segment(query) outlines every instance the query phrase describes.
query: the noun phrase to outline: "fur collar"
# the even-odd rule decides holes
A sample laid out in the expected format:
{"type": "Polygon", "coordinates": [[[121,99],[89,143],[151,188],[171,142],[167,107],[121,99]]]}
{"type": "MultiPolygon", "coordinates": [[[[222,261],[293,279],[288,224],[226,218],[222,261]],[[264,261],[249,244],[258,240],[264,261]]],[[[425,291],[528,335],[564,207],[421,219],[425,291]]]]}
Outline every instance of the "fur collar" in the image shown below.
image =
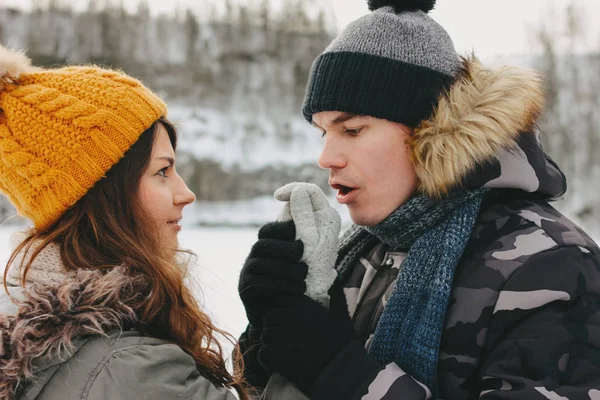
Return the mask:
{"type": "Polygon", "coordinates": [[[413,160],[420,183],[420,191],[428,196],[439,198],[464,182],[465,177],[477,166],[493,160],[499,152],[516,147],[519,135],[525,132],[532,132],[536,120],[542,111],[544,103],[544,98],[541,81],[533,70],[521,67],[507,67],[496,69],[487,69],[474,56],[463,60],[462,72],[457,80],[441,98],[431,118],[422,122],[415,131],[411,143],[413,160]]]}
{"type": "Polygon", "coordinates": [[[115,267],[107,272],[87,270],[78,270],[65,275],[60,284],[32,282],[23,292],[24,298],[20,303],[17,314],[13,316],[0,315],[0,399],[12,399],[22,385],[33,378],[39,365],[52,360],[67,360],[75,349],[74,340],[87,336],[106,335],[111,331],[133,327],[137,321],[136,311],[143,299],[141,294],[147,292],[147,281],[141,276],[130,276],[123,267],[115,267]]]}

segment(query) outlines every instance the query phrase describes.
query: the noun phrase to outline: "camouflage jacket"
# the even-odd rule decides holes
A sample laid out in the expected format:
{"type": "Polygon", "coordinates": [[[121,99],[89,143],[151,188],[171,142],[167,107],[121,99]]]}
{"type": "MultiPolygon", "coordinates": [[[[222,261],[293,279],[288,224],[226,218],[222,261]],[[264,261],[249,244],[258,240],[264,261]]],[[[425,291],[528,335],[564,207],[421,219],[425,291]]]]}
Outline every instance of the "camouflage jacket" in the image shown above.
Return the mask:
{"type": "MultiPolygon", "coordinates": [[[[417,128],[414,160],[424,193],[436,194],[443,187],[459,185],[469,188],[487,187],[492,189],[482,206],[469,243],[456,270],[439,352],[438,379],[440,396],[446,399],[600,399],[600,249],[584,232],[547,203],[566,192],[566,179],[558,167],[543,151],[535,128],[535,119],[543,102],[538,81],[521,68],[485,69],[474,60],[465,60],[465,78],[457,81],[432,117],[417,128]],[[494,140],[501,145],[491,154],[486,152],[494,148],[494,140]],[[445,149],[437,154],[426,149],[445,149]],[[522,125],[509,126],[520,118],[522,125]],[[463,132],[470,140],[460,140],[463,132]]],[[[345,278],[346,296],[355,327],[367,346],[382,313],[405,255],[389,251],[363,228],[354,227],[344,237],[339,260],[354,252],[354,266],[345,278]]],[[[356,397],[365,400],[430,398],[430,390],[406,375],[398,365],[391,364],[384,367],[375,378],[365,382],[356,397]]],[[[334,360],[329,367],[329,373],[340,374],[350,363],[336,365],[334,360]]]]}
{"type": "MultiPolygon", "coordinates": [[[[441,398],[450,400],[485,399],[595,400],[600,398],[600,249],[586,234],[543,200],[499,190],[490,193],[482,206],[471,240],[457,268],[440,349],[438,380],[441,398]]],[[[382,243],[375,241],[364,257],[358,259],[344,285],[350,314],[353,318],[356,331],[368,346],[406,254],[389,251],[382,243]]],[[[430,391],[393,363],[386,366],[372,379],[363,383],[362,388],[355,398],[363,400],[430,400],[430,391]]],[[[273,379],[264,395],[267,399],[308,399],[302,394],[273,379]]],[[[341,375],[349,365],[347,358],[341,364],[335,358],[319,378],[326,383],[328,375],[341,375]]],[[[323,388],[324,398],[335,399],[336,387],[323,388]]]]}
{"type": "MultiPolygon", "coordinates": [[[[535,122],[544,104],[540,81],[530,70],[517,67],[486,69],[475,59],[465,60],[463,74],[441,99],[433,115],[415,130],[411,144],[412,156],[422,192],[434,196],[442,194],[450,187],[490,188],[479,214],[469,242],[456,269],[439,352],[438,381],[440,397],[450,400],[483,399],[588,399],[600,399],[600,249],[583,231],[549,205],[548,201],[558,198],[566,192],[566,179],[556,164],[543,152],[535,122]]],[[[367,348],[406,255],[391,251],[361,227],[353,226],[342,239],[339,260],[352,267],[344,277],[345,293],[356,330],[367,348]]],[[[365,377],[352,399],[371,400],[422,400],[431,398],[430,391],[393,363],[385,366],[373,377],[365,377]]],[[[343,381],[342,376],[352,376],[353,362],[346,353],[333,359],[318,378],[319,386],[312,389],[318,399],[339,399],[340,388],[331,383],[343,381]]],[[[273,385],[268,399],[306,399],[303,395],[292,396],[290,391],[276,390],[285,385],[273,385]]]]}
{"type": "MultiPolygon", "coordinates": [[[[546,202],[497,191],[489,195],[483,205],[470,242],[457,269],[440,350],[438,377],[442,399],[593,399],[600,393],[600,250],[590,238],[546,202]]],[[[349,310],[358,333],[365,340],[367,347],[405,257],[405,253],[389,252],[382,243],[376,243],[366,256],[359,259],[345,283],[349,310]]],[[[394,363],[385,367],[374,380],[365,383],[361,399],[428,399],[429,391],[407,375],[394,363]]]]}

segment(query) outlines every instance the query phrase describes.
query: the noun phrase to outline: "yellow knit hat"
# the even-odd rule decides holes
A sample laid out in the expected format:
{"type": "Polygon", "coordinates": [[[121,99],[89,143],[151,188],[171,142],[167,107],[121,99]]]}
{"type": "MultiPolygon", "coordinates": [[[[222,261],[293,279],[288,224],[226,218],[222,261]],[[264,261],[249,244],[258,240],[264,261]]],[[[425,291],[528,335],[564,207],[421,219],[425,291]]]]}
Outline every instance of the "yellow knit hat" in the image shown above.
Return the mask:
{"type": "Polygon", "coordinates": [[[0,45],[0,191],[7,195],[20,214],[32,220],[39,232],[47,229],[94,186],[136,141],[142,133],[167,112],[165,104],[139,81],[121,72],[92,66],[74,66],[55,69],[43,69],[32,67],[29,59],[22,53],[8,50],[0,45]]]}

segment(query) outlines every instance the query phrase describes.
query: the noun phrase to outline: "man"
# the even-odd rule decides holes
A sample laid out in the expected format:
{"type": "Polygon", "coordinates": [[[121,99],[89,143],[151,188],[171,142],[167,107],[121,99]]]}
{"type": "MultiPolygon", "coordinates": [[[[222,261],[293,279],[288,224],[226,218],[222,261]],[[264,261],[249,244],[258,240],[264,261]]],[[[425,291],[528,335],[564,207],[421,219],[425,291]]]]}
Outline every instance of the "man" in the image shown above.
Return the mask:
{"type": "Polygon", "coordinates": [[[296,242],[292,223],[275,223],[264,226],[240,276],[240,293],[251,324],[241,339],[250,383],[263,388],[273,372],[282,375],[305,395],[278,395],[274,391],[271,398],[352,399],[600,399],[600,249],[584,232],[546,203],[564,194],[567,181],[557,165],[542,151],[535,123],[543,108],[541,83],[533,71],[521,68],[486,69],[474,58],[460,59],[444,29],[428,16],[434,1],[369,1],[371,13],[350,24],[314,63],[303,109],[304,116],[325,136],[319,165],[330,170],[330,185],[338,191],[337,200],[347,206],[354,224],[343,236],[337,258],[338,282],[332,289],[329,310],[303,295],[306,266],[301,261],[302,243],[296,242]],[[347,311],[338,304],[346,299],[347,311]]]}

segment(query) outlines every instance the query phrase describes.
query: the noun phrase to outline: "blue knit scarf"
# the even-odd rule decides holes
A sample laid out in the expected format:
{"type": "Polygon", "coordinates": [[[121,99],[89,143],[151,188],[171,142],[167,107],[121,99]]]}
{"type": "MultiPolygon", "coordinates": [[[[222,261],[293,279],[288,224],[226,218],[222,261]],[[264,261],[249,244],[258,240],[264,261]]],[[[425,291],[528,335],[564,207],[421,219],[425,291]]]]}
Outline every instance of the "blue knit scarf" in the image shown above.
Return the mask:
{"type": "Polygon", "coordinates": [[[388,245],[392,251],[408,250],[408,254],[400,269],[395,286],[381,316],[369,349],[370,356],[384,364],[394,362],[406,372],[430,389],[435,398],[437,390],[437,367],[441,337],[455,270],[472,232],[486,189],[459,192],[439,201],[423,196],[414,197],[395,211],[380,224],[367,228],[354,227],[343,238],[338,261],[338,268],[341,278],[345,278],[358,258],[363,255],[379,240],[388,245]]]}

